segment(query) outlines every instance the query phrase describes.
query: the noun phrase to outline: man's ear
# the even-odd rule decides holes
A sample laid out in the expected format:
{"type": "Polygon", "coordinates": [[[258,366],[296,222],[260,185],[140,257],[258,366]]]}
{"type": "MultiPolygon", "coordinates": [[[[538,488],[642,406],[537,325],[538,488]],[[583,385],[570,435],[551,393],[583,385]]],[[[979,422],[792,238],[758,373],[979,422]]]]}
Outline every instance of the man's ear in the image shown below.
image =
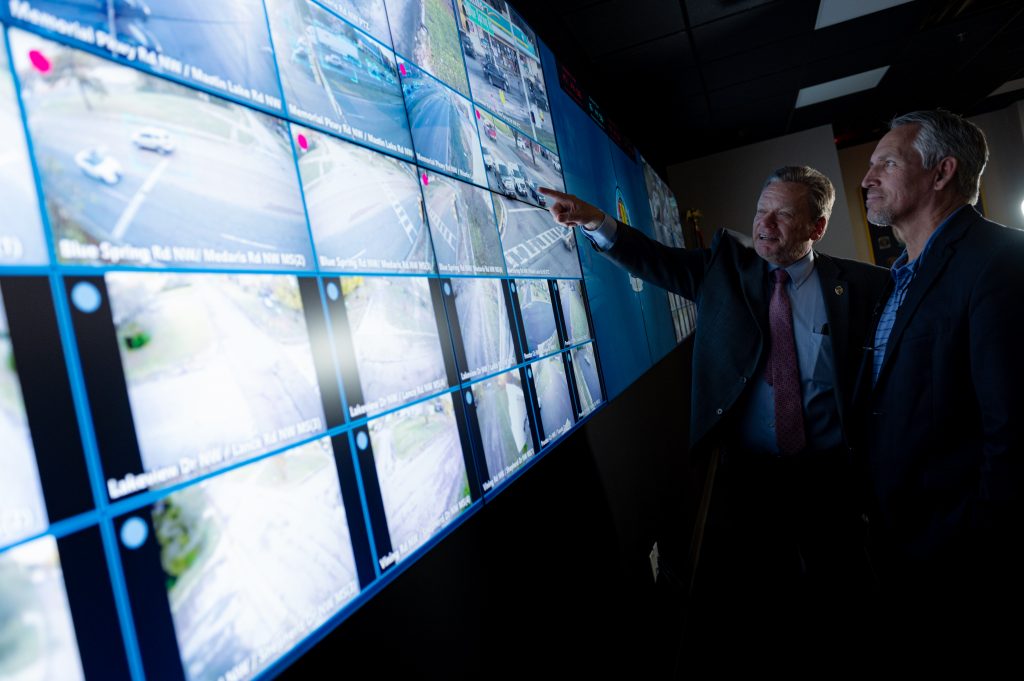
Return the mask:
{"type": "Polygon", "coordinates": [[[810,235],[810,240],[815,241],[820,240],[823,236],[826,230],[827,224],[827,218],[821,215],[816,221],[810,235]]]}
{"type": "Polygon", "coordinates": [[[934,168],[935,174],[934,189],[938,191],[943,189],[948,186],[952,181],[958,166],[958,161],[955,157],[947,156],[939,161],[934,168]]]}

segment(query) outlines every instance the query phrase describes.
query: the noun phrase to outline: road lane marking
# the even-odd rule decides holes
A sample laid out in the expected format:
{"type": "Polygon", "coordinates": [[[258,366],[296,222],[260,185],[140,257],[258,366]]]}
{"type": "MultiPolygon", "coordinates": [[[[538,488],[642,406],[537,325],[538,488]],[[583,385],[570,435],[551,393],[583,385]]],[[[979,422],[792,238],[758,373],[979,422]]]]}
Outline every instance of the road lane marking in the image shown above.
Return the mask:
{"type": "Polygon", "coordinates": [[[273,245],[255,241],[232,235],[223,233],[219,236],[224,239],[269,250],[277,250],[277,247],[273,245]]]}
{"type": "Polygon", "coordinates": [[[134,196],[120,216],[111,233],[112,240],[121,240],[151,190],[164,172],[172,159],[166,158],[160,161],[134,196]]]}

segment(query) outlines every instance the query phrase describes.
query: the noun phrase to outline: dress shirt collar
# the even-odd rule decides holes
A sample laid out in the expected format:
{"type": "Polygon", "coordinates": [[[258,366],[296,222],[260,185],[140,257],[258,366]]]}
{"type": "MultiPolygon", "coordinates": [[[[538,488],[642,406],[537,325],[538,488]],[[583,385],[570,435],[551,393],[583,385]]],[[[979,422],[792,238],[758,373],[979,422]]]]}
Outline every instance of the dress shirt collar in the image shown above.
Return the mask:
{"type": "MultiPolygon", "coordinates": [[[[807,254],[800,259],[792,263],[784,268],[788,273],[795,291],[797,290],[807,281],[814,269],[814,253],[811,249],[807,254]]],[[[772,272],[780,267],[777,264],[769,263],[769,271],[772,272]]]]}
{"type": "Polygon", "coordinates": [[[961,206],[948,215],[938,226],[930,236],[919,256],[913,261],[908,263],[908,254],[905,248],[893,264],[891,270],[892,275],[897,285],[908,276],[913,277],[919,268],[921,263],[927,255],[936,239],[949,222],[965,207],[961,206]]]}

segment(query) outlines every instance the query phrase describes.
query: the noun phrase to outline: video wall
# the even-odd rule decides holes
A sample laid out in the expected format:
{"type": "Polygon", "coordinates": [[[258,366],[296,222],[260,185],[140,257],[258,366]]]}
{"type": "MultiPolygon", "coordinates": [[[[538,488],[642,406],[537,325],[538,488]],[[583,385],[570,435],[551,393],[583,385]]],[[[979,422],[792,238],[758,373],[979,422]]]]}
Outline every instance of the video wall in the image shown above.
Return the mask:
{"type": "MultiPolygon", "coordinates": [[[[503,0],[12,0],[0,6],[0,503],[0,679],[245,679],[278,672],[298,647],[322,636],[551,448],[608,399],[594,297],[575,235],[552,222],[539,186],[583,193],[563,178],[563,128],[556,123],[550,53],[503,0]]],[[[662,291],[650,304],[648,318],[672,319],[662,291]]]]}

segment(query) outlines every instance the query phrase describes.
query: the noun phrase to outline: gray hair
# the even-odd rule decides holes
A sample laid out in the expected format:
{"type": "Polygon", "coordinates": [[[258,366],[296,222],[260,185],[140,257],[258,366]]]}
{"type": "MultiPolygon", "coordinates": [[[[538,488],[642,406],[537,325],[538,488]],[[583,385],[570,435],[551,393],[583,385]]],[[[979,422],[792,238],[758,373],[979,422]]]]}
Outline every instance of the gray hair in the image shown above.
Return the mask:
{"type": "Polygon", "coordinates": [[[940,109],[932,111],[918,111],[895,117],[890,123],[890,130],[902,126],[915,124],[920,126],[912,145],[920,154],[924,169],[931,169],[945,157],[954,157],[958,163],[954,178],[954,189],[972,205],[978,201],[980,180],[989,156],[989,151],[984,133],[977,125],[954,113],[940,109]]]}
{"type": "Polygon", "coordinates": [[[768,177],[762,186],[762,190],[775,182],[786,182],[802,184],[808,188],[810,208],[816,219],[822,217],[829,219],[835,200],[835,190],[832,183],[827,176],[815,169],[808,166],[784,166],[773,171],[768,177]]]}

